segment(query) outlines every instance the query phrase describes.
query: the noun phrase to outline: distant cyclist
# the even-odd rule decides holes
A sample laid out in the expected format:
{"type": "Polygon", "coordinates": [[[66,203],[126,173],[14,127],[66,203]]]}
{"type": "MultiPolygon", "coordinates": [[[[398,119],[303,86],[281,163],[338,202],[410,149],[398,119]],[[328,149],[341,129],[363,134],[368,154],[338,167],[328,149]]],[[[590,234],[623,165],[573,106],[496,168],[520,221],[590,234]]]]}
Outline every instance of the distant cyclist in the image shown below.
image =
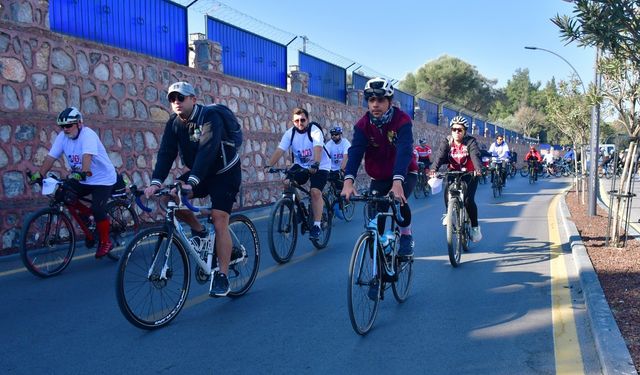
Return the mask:
{"type": "Polygon", "coordinates": [[[497,134],[495,142],[490,145],[489,151],[492,155],[493,159],[503,163],[499,170],[503,184],[503,186],[506,185],[506,165],[510,160],[510,155],[509,148],[506,142],[505,143],[503,135],[497,134]]]}
{"type": "MultiPolygon", "coordinates": [[[[482,164],[480,158],[480,151],[477,143],[474,137],[467,135],[468,121],[462,116],[455,116],[450,123],[451,135],[445,138],[440,145],[434,160],[434,167],[431,173],[433,175],[442,165],[447,165],[449,171],[466,171],[473,172],[473,175],[466,175],[461,178],[466,182],[467,187],[464,205],[467,210],[471,224],[471,240],[476,243],[482,239],[482,235],[478,220],[478,210],[475,201],[475,194],[478,184],[477,176],[482,175],[482,164]]],[[[445,213],[447,212],[448,200],[447,187],[450,182],[448,178],[444,190],[445,213]]],[[[448,219],[446,213],[443,217],[443,225],[446,225],[448,219]]]]}
{"type": "MultiPolygon", "coordinates": [[[[525,155],[524,161],[528,162],[532,162],[534,167],[537,171],[539,163],[541,163],[543,159],[541,155],[537,149],[532,145],[531,144],[529,152],[525,155]]],[[[538,173],[534,174],[534,180],[537,180],[537,174],[538,173]]]]}
{"type": "MultiPolygon", "coordinates": [[[[363,158],[366,173],[372,178],[369,187],[369,191],[376,191],[380,194],[386,194],[393,191],[395,197],[401,201],[401,213],[406,218],[410,218],[411,213],[407,200],[415,187],[417,176],[409,171],[409,167],[412,161],[413,144],[412,123],[410,116],[397,107],[392,105],[394,89],[390,82],[383,78],[373,78],[365,84],[364,95],[368,105],[368,111],[355,125],[346,171],[344,186],[341,194],[348,199],[356,193],[354,181],[363,158]]],[[[400,241],[399,256],[412,256],[414,245],[410,224],[405,227],[400,227],[400,241]]]]}
{"type": "MultiPolygon", "coordinates": [[[[335,126],[330,131],[331,139],[325,143],[325,148],[327,151],[331,160],[331,169],[329,172],[329,179],[334,185],[338,194],[342,190],[344,178],[344,172],[348,159],[348,150],[351,146],[350,142],[342,137],[343,131],[341,126],[335,126]]],[[[340,211],[338,202],[337,201],[334,210],[339,218],[343,219],[343,213],[340,211]]]]}

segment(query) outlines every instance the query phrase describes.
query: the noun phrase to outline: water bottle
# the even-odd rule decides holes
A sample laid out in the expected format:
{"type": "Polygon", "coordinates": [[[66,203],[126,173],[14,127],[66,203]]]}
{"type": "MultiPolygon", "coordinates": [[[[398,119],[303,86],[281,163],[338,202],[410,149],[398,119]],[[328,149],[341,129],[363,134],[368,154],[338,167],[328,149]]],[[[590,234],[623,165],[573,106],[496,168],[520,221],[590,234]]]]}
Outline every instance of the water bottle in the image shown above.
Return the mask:
{"type": "Polygon", "coordinates": [[[391,230],[387,230],[381,237],[381,243],[383,247],[385,254],[390,254],[393,248],[393,247],[395,240],[395,233],[391,230]]]}

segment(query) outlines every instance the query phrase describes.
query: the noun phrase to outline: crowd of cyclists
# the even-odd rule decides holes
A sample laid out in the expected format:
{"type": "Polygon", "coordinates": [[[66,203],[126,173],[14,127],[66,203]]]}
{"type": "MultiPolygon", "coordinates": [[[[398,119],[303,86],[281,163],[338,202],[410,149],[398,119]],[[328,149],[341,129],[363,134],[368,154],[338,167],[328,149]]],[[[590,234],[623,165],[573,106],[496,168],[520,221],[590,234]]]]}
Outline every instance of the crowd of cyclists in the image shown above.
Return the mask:
{"type": "MultiPolygon", "coordinates": [[[[471,222],[471,242],[479,242],[482,238],[475,198],[479,180],[489,168],[498,172],[504,185],[509,168],[515,168],[517,154],[510,149],[503,136],[499,134],[489,148],[480,144],[469,132],[470,125],[464,116],[456,116],[448,123],[450,133],[440,141],[434,153],[424,137],[415,142],[411,117],[393,104],[394,88],[385,78],[374,78],[367,82],[364,89],[367,111],[354,125],[351,139],[344,138],[342,126],[334,126],[329,130],[330,138],[326,142],[322,126],[312,120],[306,108],[296,107],[291,114],[291,127],[282,134],[279,143],[263,167],[267,170],[275,170],[283,156],[291,154],[291,175],[300,186],[308,182],[312,216],[309,236],[316,239],[322,235],[321,216],[324,208],[323,192],[328,181],[336,181],[340,198],[346,201],[365,190],[382,196],[391,192],[400,205],[400,212],[405,220],[399,230],[399,256],[409,258],[413,257],[415,245],[412,232],[410,198],[420,172],[425,179],[435,179],[439,170],[470,172],[463,177],[466,188],[464,203],[471,222]],[[361,163],[370,181],[364,190],[355,185],[361,163]]],[[[173,112],[165,125],[150,185],[144,188],[144,195],[149,199],[162,187],[179,155],[187,171],[176,178],[183,183],[182,191],[195,198],[210,197],[212,207],[210,217],[217,235],[215,245],[219,268],[212,276],[210,295],[216,297],[226,296],[229,292],[228,267],[231,255],[231,240],[228,230],[229,218],[241,184],[241,169],[240,154],[227,126],[225,117],[215,105],[200,104],[193,86],[187,82],[176,82],[169,86],[166,96],[173,112]]],[[[96,133],[86,126],[78,109],[70,107],[60,113],[56,122],[61,129],[44,163],[31,179],[41,179],[51,168],[56,160],[64,155],[71,174],[77,182],[76,190],[79,196],[93,194],[91,211],[96,221],[100,241],[95,256],[99,258],[107,254],[113,247],[108,238],[109,222],[104,213],[104,205],[109,192],[116,179],[116,171],[96,133]]],[[[178,210],[175,215],[190,227],[193,239],[208,237],[207,230],[191,210],[178,210]]],[[[523,160],[536,166],[557,163],[552,149],[544,156],[532,145],[523,160]]],[[[444,225],[447,221],[446,209],[449,196],[444,192],[445,214],[442,219],[444,225]]],[[[576,157],[570,149],[563,157],[569,161],[576,157]]],[[[383,234],[385,225],[383,220],[377,224],[379,232],[383,234]]],[[[332,209],[340,218],[340,209],[337,203],[332,209]]],[[[389,208],[379,204],[376,210],[385,211],[389,208]]],[[[445,177],[444,191],[450,181],[445,177]]]]}

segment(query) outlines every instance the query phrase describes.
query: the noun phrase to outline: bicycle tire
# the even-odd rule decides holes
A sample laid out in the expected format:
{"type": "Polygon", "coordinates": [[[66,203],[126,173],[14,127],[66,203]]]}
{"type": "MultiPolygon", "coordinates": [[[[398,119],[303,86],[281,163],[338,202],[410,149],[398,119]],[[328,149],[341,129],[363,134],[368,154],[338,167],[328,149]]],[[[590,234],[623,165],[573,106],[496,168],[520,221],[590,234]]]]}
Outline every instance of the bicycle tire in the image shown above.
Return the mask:
{"type": "Polygon", "coordinates": [[[461,209],[462,220],[461,218],[462,226],[462,235],[461,239],[462,243],[462,248],[464,252],[468,252],[470,248],[471,236],[471,224],[469,216],[466,208],[462,206],[461,209]]]}
{"type": "Polygon", "coordinates": [[[520,174],[522,177],[526,177],[530,175],[529,170],[529,168],[524,168],[520,169],[520,174]]]}
{"type": "Polygon", "coordinates": [[[494,198],[498,198],[499,196],[499,178],[496,176],[494,176],[494,180],[492,184],[492,190],[494,198]]]}
{"type": "Polygon", "coordinates": [[[118,261],[124,251],[127,239],[139,231],[140,227],[139,217],[133,206],[128,202],[121,200],[115,200],[109,202],[106,207],[106,211],[110,221],[110,231],[109,235],[113,244],[113,248],[107,255],[110,259],[118,261]]]}
{"type": "Polygon", "coordinates": [[[395,260],[396,264],[394,265],[397,275],[397,280],[392,283],[392,288],[393,294],[395,298],[398,303],[403,303],[407,299],[409,292],[413,275],[412,271],[413,265],[413,258],[409,258],[408,260],[403,259],[400,257],[396,257],[395,260]]]}
{"type": "Polygon", "coordinates": [[[530,173],[528,177],[529,177],[528,180],[529,184],[534,184],[535,182],[535,175],[534,173],[530,173]]]}
{"type": "Polygon", "coordinates": [[[47,207],[39,210],[27,217],[23,224],[20,239],[20,254],[22,262],[29,272],[38,277],[45,278],[57,275],[64,271],[71,261],[75,252],[76,240],[72,222],[67,215],[54,208],[47,207]]]}
{"type": "Polygon", "coordinates": [[[422,198],[426,198],[427,194],[426,194],[424,177],[419,176],[415,187],[413,193],[415,198],[418,199],[422,198]]]}
{"type": "Polygon", "coordinates": [[[447,243],[449,259],[452,266],[457,268],[460,263],[461,253],[461,240],[459,235],[462,229],[460,225],[458,214],[459,204],[457,198],[449,199],[448,208],[447,238],[447,243]]]}
{"type": "Polygon", "coordinates": [[[363,232],[357,240],[352,253],[349,266],[349,272],[347,296],[347,302],[350,320],[352,326],[355,332],[360,335],[366,335],[372,327],[377,315],[380,298],[380,289],[382,285],[382,281],[380,272],[375,272],[374,267],[373,256],[377,256],[377,254],[373,254],[375,238],[371,232],[363,232]],[[377,298],[373,299],[369,298],[369,290],[371,285],[375,285],[377,281],[377,298]]]}
{"type": "Polygon", "coordinates": [[[510,178],[516,177],[515,176],[517,173],[517,167],[513,166],[512,165],[510,172],[510,178]]]}
{"type": "Polygon", "coordinates": [[[298,234],[298,222],[292,198],[285,197],[276,202],[270,216],[268,236],[269,246],[271,254],[275,261],[281,264],[287,263],[292,257],[296,246],[298,234]]]}
{"type": "Polygon", "coordinates": [[[127,246],[119,262],[116,278],[116,293],[118,305],[123,315],[130,323],[139,328],[149,330],[160,328],[168,324],[179,314],[187,299],[190,287],[190,273],[189,260],[185,245],[177,237],[173,236],[170,243],[168,242],[169,234],[166,228],[160,227],[145,230],[136,235],[127,246]],[[162,271],[166,263],[167,280],[161,280],[158,272],[162,271]],[[169,259],[163,259],[168,249],[169,259]],[[157,254],[161,256],[154,262],[157,254]]]}
{"type": "Polygon", "coordinates": [[[343,215],[346,222],[350,222],[353,218],[355,211],[355,202],[350,201],[346,202],[344,198],[341,198],[341,202],[343,215]]]}
{"type": "Polygon", "coordinates": [[[238,297],[244,295],[251,287],[255,281],[259,272],[260,258],[260,249],[258,236],[256,227],[250,219],[244,215],[236,214],[231,217],[229,221],[229,227],[232,232],[232,257],[227,275],[230,283],[230,288],[229,297],[238,297]]]}
{"type": "MultiPolygon", "coordinates": [[[[312,239],[311,241],[314,247],[318,249],[322,249],[326,247],[329,241],[332,230],[332,222],[333,216],[331,212],[331,208],[329,205],[327,198],[323,195],[323,210],[321,218],[321,227],[322,231],[321,233],[321,237],[317,239],[312,239]]],[[[313,212],[311,208],[310,211],[311,219],[313,216],[313,212]]]]}

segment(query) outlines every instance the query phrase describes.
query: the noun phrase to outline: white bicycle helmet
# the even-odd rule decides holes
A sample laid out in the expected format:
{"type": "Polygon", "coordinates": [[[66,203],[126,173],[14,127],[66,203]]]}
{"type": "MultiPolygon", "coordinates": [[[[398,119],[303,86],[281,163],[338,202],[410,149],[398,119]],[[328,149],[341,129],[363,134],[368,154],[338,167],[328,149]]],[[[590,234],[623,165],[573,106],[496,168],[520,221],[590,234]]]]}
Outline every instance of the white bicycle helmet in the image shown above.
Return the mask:
{"type": "Polygon", "coordinates": [[[57,125],[65,125],[74,124],[78,123],[82,121],[82,114],[77,108],[73,107],[69,107],[64,110],[58,115],[57,120],[57,125]]]}
{"type": "Polygon", "coordinates": [[[468,122],[466,118],[462,116],[455,116],[450,122],[449,126],[452,127],[455,125],[461,125],[466,129],[464,130],[468,129],[468,122]]]}
{"type": "Polygon", "coordinates": [[[364,95],[367,100],[371,97],[392,97],[394,94],[394,89],[392,85],[389,81],[385,79],[380,77],[376,77],[366,82],[364,89],[364,95]]]}

